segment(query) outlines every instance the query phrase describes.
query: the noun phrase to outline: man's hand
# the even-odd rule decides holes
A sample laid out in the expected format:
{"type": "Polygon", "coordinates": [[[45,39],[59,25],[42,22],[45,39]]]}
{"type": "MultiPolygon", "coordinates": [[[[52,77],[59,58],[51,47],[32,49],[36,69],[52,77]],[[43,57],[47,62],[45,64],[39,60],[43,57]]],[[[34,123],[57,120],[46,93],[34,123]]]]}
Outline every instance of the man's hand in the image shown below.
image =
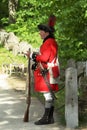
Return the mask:
{"type": "Polygon", "coordinates": [[[30,54],[29,51],[25,52],[24,55],[25,55],[29,58],[30,58],[30,54]]]}

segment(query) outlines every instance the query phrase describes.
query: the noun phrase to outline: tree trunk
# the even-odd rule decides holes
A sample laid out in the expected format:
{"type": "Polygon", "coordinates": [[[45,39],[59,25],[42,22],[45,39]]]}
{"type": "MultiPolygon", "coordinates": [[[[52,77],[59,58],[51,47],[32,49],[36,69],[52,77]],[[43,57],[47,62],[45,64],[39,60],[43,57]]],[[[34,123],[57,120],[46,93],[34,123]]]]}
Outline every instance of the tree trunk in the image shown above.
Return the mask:
{"type": "Polygon", "coordinates": [[[16,11],[18,3],[18,0],[9,0],[8,6],[9,12],[9,22],[11,23],[15,23],[16,21],[16,11]]]}

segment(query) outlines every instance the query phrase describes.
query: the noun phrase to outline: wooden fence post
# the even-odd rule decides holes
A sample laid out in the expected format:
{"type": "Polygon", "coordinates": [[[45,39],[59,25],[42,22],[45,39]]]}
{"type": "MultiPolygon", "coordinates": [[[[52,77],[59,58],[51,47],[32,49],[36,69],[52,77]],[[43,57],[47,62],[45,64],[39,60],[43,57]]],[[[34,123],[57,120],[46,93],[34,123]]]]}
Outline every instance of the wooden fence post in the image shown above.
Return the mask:
{"type": "Polygon", "coordinates": [[[77,70],[75,68],[71,67],[67,69],[66,68],[65,79],[65,113],[66,127],[70,128],[74,128],[78,127],[78,99],[77,84],[77,70]]]}
{"type": "Polygon", "coordinates": [[[87,60],[86,62],[86,77],[87,75],[87,60]]]}

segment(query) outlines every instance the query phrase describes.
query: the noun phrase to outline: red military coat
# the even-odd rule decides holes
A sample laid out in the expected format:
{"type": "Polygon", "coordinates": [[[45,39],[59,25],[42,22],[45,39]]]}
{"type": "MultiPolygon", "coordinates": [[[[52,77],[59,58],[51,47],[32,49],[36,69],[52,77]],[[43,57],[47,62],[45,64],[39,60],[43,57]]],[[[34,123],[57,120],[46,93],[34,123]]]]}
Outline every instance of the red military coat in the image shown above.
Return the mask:
{"type": "MultiPolygon", "coordinates": [[[[43,43],[40,48],[40,53],[41,54],[37,55],[36,60],[37,62],[41,62],[41,63],[45,69],[46,67],[47,69],[47,63],[52,61],[57,55],[58,50],[58,46],[54,38],[47,38],[43,43]]],[[[42,92],[49,92],[49,90],[46,84],[42,75],[40,71],[40,69],[38,66],[37,68],[34,72],[34,83],[35,91],[42,92]]],[[[53,91],[58,91],[58,84],[50,84],[50,86],[51,86],[53,91]]],[[[49,81],[49,75],[50,77],[49,73],[49,71],[47,75],[49,81]]]]}

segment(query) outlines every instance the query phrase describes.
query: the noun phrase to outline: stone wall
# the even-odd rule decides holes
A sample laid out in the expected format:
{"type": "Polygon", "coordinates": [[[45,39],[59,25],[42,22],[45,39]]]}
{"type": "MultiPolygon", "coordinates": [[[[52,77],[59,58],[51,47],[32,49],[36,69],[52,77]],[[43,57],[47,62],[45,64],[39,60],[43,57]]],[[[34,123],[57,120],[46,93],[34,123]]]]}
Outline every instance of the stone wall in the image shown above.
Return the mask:
{"type": "Polygon", "coordinates": [[[12,32],[7,33],[5,30],[0,30],[0,44],[4,46],[7,50],[12,51],[14,55],[19,55],[19,54],[23,55],[23,52],[29,51],[28,50],[30,47],[32,51],[33,49],[32,45],[25,41],[20,41],[20,39],[12,32]]]}

